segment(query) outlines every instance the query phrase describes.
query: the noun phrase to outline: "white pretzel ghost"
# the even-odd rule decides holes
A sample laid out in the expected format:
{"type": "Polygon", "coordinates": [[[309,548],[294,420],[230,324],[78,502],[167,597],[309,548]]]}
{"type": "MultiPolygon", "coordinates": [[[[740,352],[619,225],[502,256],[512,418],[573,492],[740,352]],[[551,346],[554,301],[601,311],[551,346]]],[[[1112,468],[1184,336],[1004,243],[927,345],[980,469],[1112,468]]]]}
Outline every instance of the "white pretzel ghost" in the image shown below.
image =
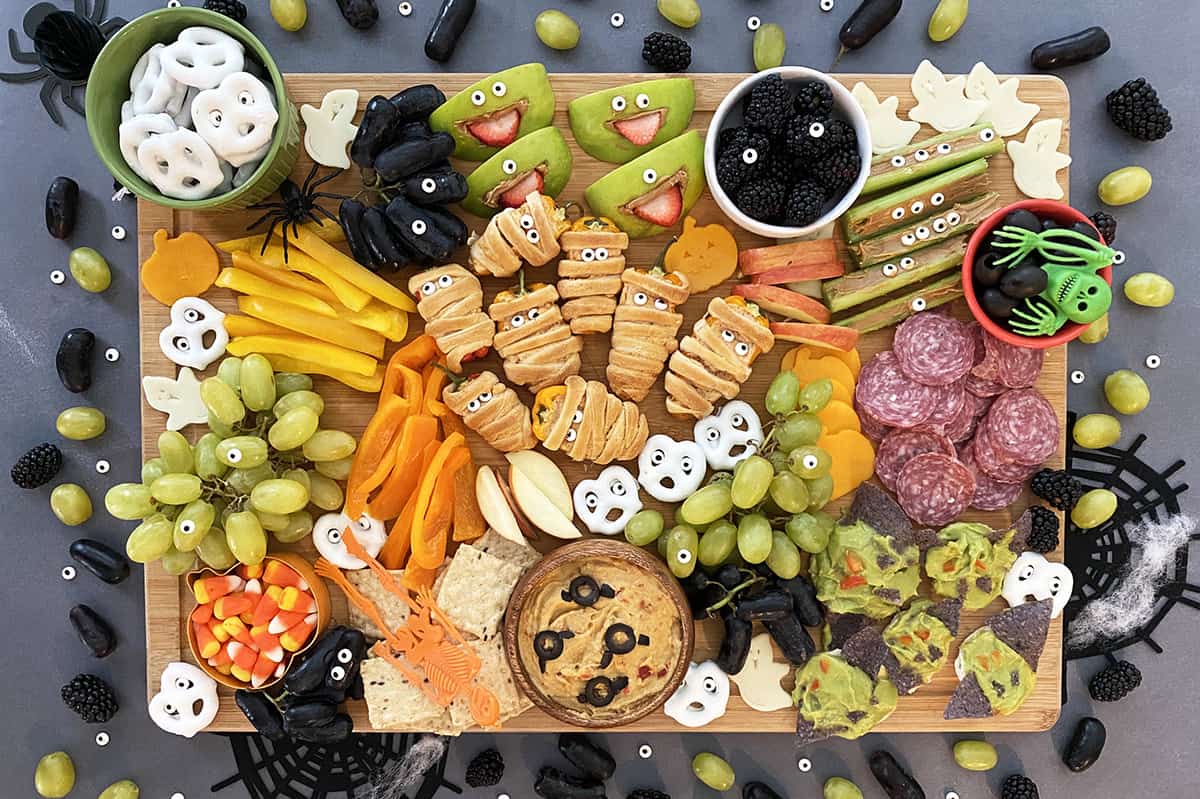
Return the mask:
{"type": "Polygon", "coordinates": [[[694,440],[702,449],[709,466],[716,471],[731,470],[740,462],[754,453],[763,440],[763,431],[761,421],[751,405],[741,400],[735,400],[728,403],[716,414],[700,420],[694,425],[694,440]]]}
{"type": "Polygon", "coordinates": [[[236,167],[263,158],[270,147],[278,113],[272,101],[271,92],[263,82],[246,72],[239,72],[227,76],[218,87],[200,92],[192,103],[192,120],[196,130],[218,156],[236,167]]]}
{"type": "Polygon", "coordinates": [[[685,727],[694,728],[703,727],[725,714],[730,693],[730,678],[711,660],[700,664],[690,663],[684,680],[664,705],[664,710],[667,715],[685,727]]]}
{"type": "Polygon", "coordinates": [[[1001,594],[1009,605],[1014,607],[1025,603],[1030,596],[1035,601],[1052,600],[1051,618],[1057,618],[1063,611],[1073,591],[1073,575],[1066,565],[1049,561],[1039,553],[1025,552],[1020,555],[1005,577],[1001,594]]]}
{"type": "Polygon", "coordinates": [[[574,506],[581,520],[591,532],[606,535],[614,535],[623,532],[631,517],[643,508],[638,491],[638,485],[632,474],[624,466],[614,465],[606,468],[595,478],[581,481],[576,485],[573,494],[574,506]]]}
{"type": "Polygon", "coordinates": [[[638,459],[638,482],[649,495],[662,502],[678,503],[683,501],[700,487],[706,472],[706,461],[704,452],[700,445],[690,440],[676,441],[666,434],[656,434],[648,439],[638,459]]]}
{"type": "Polygon", "coordinates": [[[133,114],[165,113],[173,117],[179,113],[185,102],[188,87],[180,83],[164,71],[160,56],[167,47],[160,43],[147,50],[136,63],[130,75],[129,86],[131,93],[130,101],[133,114]]]}
{"type": "Polygon", "coordinates": [[[177,129],[171,132],[150,136],[137,149],[138,162],[141,169],[160,192],[169,197],[185,200],[199,200],[211,196],[225,181],[226,176],[214,151],[196,132],[188,129],[177,129]]]}
{"type": "MultiPolygon", "coordinates": [[[[123,158],[133,171],[148,182],[152,182],[151,172],[143,168],[140,162],[138,152],[141,145],[153,136],[174,132],[178,127],[170,115],[163,113],[135,115],[130,107],[131,117],[120,124],[118,131],[119,145],[123,158]]],[[[123,116],[125,112],[124,106],[122,110],[123,116]]]]}
{"type": "Polygon", "coordinates": [[[358,128],[353,122],[359,97],[358,91],[354,89],[335,89],[325,94],[319,108],[306,104],[301,107],[300,112],[305,124],[304,146],[310,157],[316,162],[325,166],[348,169],[351,164],[346,148],[356,136],[358,128]]]}
{"type": "Polygon", "coordinates": [[[387,538],[387,534],[384,523],[365,514],[361,515],[356,522],[352,522],[344,513],[328,513],[318,518],[314,524],[312,532],[313,543],[322,557],[339,568],[346,570],[359,570],[367,568],[367,563],[349,553],[343,539],[345,529],[349,527],[358,543],[373,557],[377,556],[387,538]]]}
{"type": "Polygon", "coordinates": [[[158,57],[163,71],[177,82],[201,89],[217,87],[228,75],[243,71],[245,61],[243,45],[232,36],[208,27],[195,26],[184,29],[173,43],[160,49],[158,57]]]}
{"type": "Polygon", "coordinates": [[[172,662],[167,665],[161,675],[160,691],[153,696],[148,705],[149,716],[160,729],[172,734],[190,738],[211,724],[220,708],[216,682],[199,668],[191,664],[180,662],[172,662]]]}
{"type": "Polygon", "coordinates": [[[167,358],[177,365],[203,370],[223,354],[230,338],[223,325],[224,313],[218,310],[207,301],[197,297],[183,297],[172,304],[170,312],[171,322],[160,332],[159,341],[160,349],[167,358]],[[204,341],[211,337],[209,344],[204,341]]]}

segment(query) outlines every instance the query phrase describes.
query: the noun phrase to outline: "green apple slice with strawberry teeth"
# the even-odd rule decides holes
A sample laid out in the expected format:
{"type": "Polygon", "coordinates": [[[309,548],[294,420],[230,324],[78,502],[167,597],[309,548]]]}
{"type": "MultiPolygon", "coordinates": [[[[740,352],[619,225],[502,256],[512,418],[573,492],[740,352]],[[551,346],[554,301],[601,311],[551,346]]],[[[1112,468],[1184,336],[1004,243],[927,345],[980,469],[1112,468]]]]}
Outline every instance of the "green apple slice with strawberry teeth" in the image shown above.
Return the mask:
{"type": "Polygon", "coordinates": [[[545,175],[548,170],[548,165],[544,162],[535,167],[503,181],[486,193],[482,199],[485,204],[494,208],[511,208],[518,207],[524,203],[526,197],[533,192],[541,193],[545,183],[545,175]]]}
{"type": "Polygon", "coordinates": [[[662,227],[670,227],[678,221],[683,209],[683,195],[687,185],[688,177],[686,170],[680,169],[669,177],[660,181],[649,191],[621,206],[620,211],[634,216],[662,227]]]}
{"type": "Polygon", "coordinates": [[[515,103],[480,116],[460,121],[458,126],[476,140],[489,147],[503,148],[517,139],[523,115],[528,105],[528,101],[523,99],[515,103]]]}
{"type": "Polygon", "coordinates": [[[624,118],[612,120],[607,123],[620,135],[635,146],[643,146],[652,142],[662,127],[665,115],[665,109],[660,108],[624,118]]]}

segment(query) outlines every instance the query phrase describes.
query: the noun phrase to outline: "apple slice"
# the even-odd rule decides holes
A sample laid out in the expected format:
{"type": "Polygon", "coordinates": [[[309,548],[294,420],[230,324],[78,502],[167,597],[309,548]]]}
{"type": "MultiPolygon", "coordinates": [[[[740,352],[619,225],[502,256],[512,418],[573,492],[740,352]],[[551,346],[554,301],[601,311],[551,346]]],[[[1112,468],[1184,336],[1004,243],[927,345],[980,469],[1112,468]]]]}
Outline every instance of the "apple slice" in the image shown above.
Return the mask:
{"type": "Polygon", "coordinates": [[[509,486],[518,506],[532,525],[552,536],[563,539],[580,538],[582,534],[571,521],[526,473],[518,468],[514,467],[509,469],[509,486]]]}
{"type": "Polygon", "coordinates": [[[744,250],[739,255],[739,268],[744,275],[753,276],[756,283],[779,284],[797,281],[835,277],[844,274],[844,267],[839,256],[835,240],[827,238],[808,241],[803,241],[744,250]]]}
{"type": "Polygon", "coordinates": [[[574,519],[574,510],[571,490],[565,476],[556,464],[547,456],[531,449],[509,453],[505,455],[513,470],[519,470],[533,483],[568,520],[574,519]]]}
{"type": "Polygon", "coordinates": [[[738,284],[733,287],[733,293],[755,303],[764,310],[804,322],[823,324],[828,323],[831,318],[830,312],[823,303],[797,292],[777,286],[754,284],[738,284]]]}
{"type": "Polygon", "coordinates": [[[789,342],[807,344],[817,347],[847,352],[855,347],[859,338],[859,331],[850,328],[833,325],[794,322],[771,323],[770,328],[776,339],[789,342]]]}
{"type": "Polygon", "coordinates": [[[518,543],[525,543],[516,515],[510,507],[499,480],[491,466],[483,465],[477,471],[475,483],[476,498],[483,516],[491,528],[504,537],[518,543]]]}
{"type": "Polygon", "coordinates": [[[532,525],[518,506],[512,492],[507,477],[502,479],[498,478],[498,483],[509,508],[516,520],[520,533],[529,541],[536,541],[540,537],[538,529],[532,525]]]}

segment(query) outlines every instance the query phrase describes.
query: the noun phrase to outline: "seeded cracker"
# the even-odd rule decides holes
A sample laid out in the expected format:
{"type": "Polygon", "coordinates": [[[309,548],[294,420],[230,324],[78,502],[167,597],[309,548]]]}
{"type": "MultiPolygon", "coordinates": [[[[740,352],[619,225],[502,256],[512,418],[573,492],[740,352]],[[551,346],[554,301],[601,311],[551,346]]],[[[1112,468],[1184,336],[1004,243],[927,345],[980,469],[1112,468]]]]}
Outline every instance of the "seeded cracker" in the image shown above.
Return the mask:
{"type": "MultiPolygon", "coordinates": [[[[500,708],[500,722],[519,715],[533,705],[517,688],[504,653],[502,640],[497,637],[487,642],[472,642],[472,647],[481,662],[481,670],[474,681],[490,690],[497,698],[500,708]]],[[[459,697],[449,705],[449,724],[457,733],[476,725],[470,711],[466,697],[459,697]]]]}
{"type": "Polygon", "coordinates": [[[511,541],[490,528],[483,536],[470,544],[476,548],[503,560],[521,567],[522,571],[526,570],[540,560],[541,554],[530,546],[511,541]]]}
{"type": "Polygon", "coordinates": [[[434,703],[417,687],[408,682],[389,662],[380,658],[370,658],[362,662],[361,670],[364,686],[364,693],[372,726],[378,729],[424,729],[444,716],[445,710],[434,703]]]}
{"type": "Polygon", "coordinates": [[[444,572],[442,583],[436,594],[435,601],[462,633],[480,638],[489,638],[497,632],[511,593],[524,570],[521,566],[507,561],[469,545],[460,547],[444,572]]]}
{"type": "MultiPolygon", "coordinates": [[[[405,624],[409,616],[409,608],[394,595],[383,587],[375,573],[370,568],[344,572],[350,583],[378,608],[386,624],[394,631],[405,624]]],[[[382,638],[383,634],[369,618],[353,603],[348,603],[349,625],[360,630],[370,638],[377,639],[382,638]]],[[[389,572],[397,583],[401,582],[403,574],[402,569],[389,572]]]]}

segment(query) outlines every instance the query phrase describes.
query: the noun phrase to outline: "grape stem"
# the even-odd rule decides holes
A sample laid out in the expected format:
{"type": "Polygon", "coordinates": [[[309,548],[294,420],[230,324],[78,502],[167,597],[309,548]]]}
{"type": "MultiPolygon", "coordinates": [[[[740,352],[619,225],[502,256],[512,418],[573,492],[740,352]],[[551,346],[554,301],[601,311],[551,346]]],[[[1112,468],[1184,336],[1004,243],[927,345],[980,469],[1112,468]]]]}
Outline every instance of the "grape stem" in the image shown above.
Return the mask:
{"type": "MultiPolygon", "coordinates": [[[[765,578],[761,576],[755,575],[731,589],[729,589],[724,597],[713,605],[706,608],[706,612],[710,615],[714,613],[727,605],[740,593],[757,584],[765,582],[765,578]]],[[[708,584],[721,584],[714,581],[708,581],[708,584]]],[[[744,570],[743,574],[752,574],[754,573],[744,570]]]]}

